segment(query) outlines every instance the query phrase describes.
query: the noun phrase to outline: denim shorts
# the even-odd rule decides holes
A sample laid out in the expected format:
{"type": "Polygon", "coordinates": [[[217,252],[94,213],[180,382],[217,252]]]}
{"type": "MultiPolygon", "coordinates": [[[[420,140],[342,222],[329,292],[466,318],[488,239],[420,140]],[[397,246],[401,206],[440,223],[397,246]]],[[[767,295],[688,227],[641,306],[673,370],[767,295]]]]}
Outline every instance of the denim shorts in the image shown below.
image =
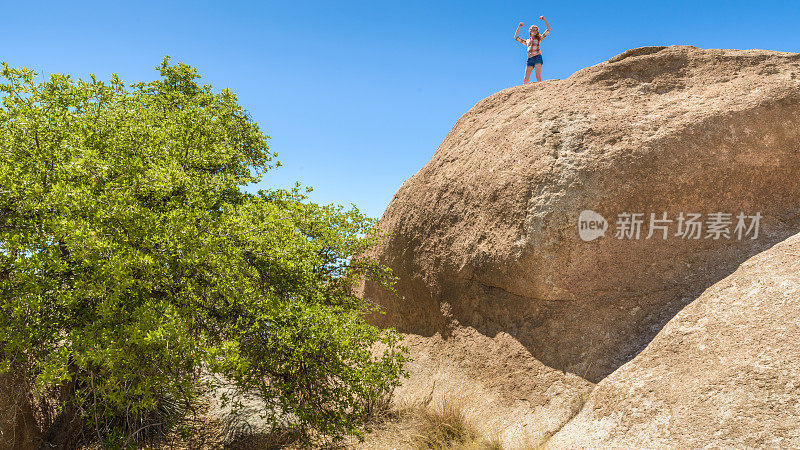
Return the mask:
{"type": "Polygon", "coordinates": [[[541,54],[539,54],[531,57],[527,59],[527,66],[533,67],[537,64],[543,64],[543,59],[541,54]]]}

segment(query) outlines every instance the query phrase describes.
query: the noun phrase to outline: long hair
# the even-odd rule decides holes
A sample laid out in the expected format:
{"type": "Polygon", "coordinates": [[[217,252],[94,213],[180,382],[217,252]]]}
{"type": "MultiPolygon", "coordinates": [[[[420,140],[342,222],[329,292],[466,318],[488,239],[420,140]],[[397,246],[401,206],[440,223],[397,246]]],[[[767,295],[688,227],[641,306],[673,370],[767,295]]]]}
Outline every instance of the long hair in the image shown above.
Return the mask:
{"type": "MultiPolygon", "coordinates": [[[[542,38],[538,30],[538,28],[536,28],[536,33],[534,34],[530,34],[530,28],[529,31],[530,37],[533,39],[537,39],[535,40],[540,41],[542,40],[542,38]]],[[[532,26],[531,28],[533,28],[532,26]]]]}

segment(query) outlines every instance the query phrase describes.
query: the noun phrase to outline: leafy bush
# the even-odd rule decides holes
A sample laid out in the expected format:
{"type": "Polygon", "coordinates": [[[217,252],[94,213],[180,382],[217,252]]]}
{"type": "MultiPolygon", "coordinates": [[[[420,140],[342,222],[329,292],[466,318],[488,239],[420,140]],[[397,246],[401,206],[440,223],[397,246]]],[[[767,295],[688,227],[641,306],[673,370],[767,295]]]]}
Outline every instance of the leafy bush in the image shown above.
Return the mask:
{"type": "Polygon", "coordinates": [[[355,258],[377,242],[373,221],[354,208],[313,205],[298,187],[249,194],[242,189],[277,164],[264,136],[228,89],[215,94],[210,86],[198,86],[196,69],[164,59],[157,81],[126,85],[114,74],[109,82],[76,80],[65,74],[37,82],[32,71],[2,65],[0,120],[0,327],[1,371],[19,373],[55,411],[38,423],[44,441],[65,444],[96,437],[104,446],[129,447],[149,429],[164,426],[196,397],[201,368],[232,379],[243,391],[259,391],[269,407],[265,414],[276,423],[289,424],[305,440],[320,434],[334,441],[359,432],[365,403],[397,386],[406,354],[393,331],[375,329],[363,320],[370,307],[353,293],[355,284],[366,278],[391,286],[391,272],[366,258],[355,258]],[[376,345],[387,350],[373,354],[376,345]]]}

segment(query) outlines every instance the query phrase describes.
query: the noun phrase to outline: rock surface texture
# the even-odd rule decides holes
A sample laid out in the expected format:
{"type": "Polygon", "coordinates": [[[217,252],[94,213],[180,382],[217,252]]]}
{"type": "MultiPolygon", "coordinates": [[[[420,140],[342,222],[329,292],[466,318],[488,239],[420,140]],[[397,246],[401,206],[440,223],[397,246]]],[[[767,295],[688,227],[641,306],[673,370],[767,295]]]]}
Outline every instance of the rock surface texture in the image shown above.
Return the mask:
{"type": "MultiPolygon", "coordinates": [[[[500,372],[509,382],[492,388],[500,400],[478,408],[505,408],[512,416],[522,403],[549,421],[544,427],[546,435],[561,428],[589,388],[638,354],[676,313],[716,282],[731,274],[742,262],[800,230],[800,54],[750,50],[706,50],[684,46],[635,48],[564,79],[507,88],[481,101],[459,119],[429,162],[400,187],[380,221],[381,230],[392,233],[373,254],[399,276],[398,297],[367,283],[363,293],[386,311],[372,320],[411,335],[412,353],[424,357],[410,369],[424,375],[435,359],[460,358],[460,373],[479,385],[491,386],[500,372]],[[577,220],[584,209],[594,211],[609,222],[605,235],[589,242],[580,239],[577,220]],[[623,213],[642,213],[639,239],[615,237],[624,228],[616,223],[623,213]],[[678,236],[680,215],[700,214],[701,230],[697,239],[678,236]],[[736,233],[737,214],[760,215],[758,236],[736,233]],[[713,238],[714,213],[730,214],[729,237],[713,238]],[[661,228],[648,238],[651,212],[667,226],[666,239],[661,228]]],[[[426,392],[432,381],[419,374],[411,383],[418,392],[426,392]]]]}
{"type": "Polygon", "coordinates": [[[640,354],[598,384],[580,413],[549,441],[551,447],[587,448],[614,447],[637,448],[700,448],[712,444],[716,448],[800,448],[800,233],[745,262],[730,276],[715,284],[673,318],[640,354]]]}

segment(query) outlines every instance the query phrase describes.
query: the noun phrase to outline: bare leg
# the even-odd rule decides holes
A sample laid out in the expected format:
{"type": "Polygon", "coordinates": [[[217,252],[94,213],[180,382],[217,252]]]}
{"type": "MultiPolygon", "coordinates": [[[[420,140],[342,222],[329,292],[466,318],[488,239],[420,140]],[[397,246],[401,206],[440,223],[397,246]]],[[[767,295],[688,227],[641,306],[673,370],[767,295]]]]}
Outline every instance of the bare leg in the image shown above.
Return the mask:
{"type": "Polygon", "coordinates": [[[541,76],[542,65],[543,64],[539,63],[535,65],[535,72],[536,78],[538,82],[542,81],[541,76]]]}
{"type": "Polygon", "coordinates": [[[526,66],[526,68],[524,76],[524,83],[522,84],[528,84],[529,82],[530,75],[533,68],[534,67],[528,66],[526,66]]]}

